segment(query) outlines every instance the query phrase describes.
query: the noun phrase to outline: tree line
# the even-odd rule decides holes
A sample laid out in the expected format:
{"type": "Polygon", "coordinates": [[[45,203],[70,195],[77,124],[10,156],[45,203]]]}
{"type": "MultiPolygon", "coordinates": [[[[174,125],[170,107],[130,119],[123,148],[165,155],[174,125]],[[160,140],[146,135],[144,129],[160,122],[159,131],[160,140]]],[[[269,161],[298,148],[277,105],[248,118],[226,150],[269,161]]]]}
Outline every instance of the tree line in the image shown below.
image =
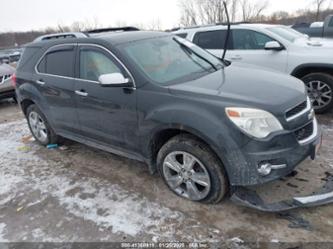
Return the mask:
{"type": "Polygon", "coordinates": [[[180,0],[181,15],[180,26],[184,27],[209,24],[218,23],[222,23],[226,21],[225,8],[224,10],[223,1],[226,2],[231,21],[233,22],[237,21],[244,22],[262,22],[269,23],[294,24],[298,22],[313,22],[323,20],[328,14],[332,14],[333,10],[330,8],[333,0],[307,0],[308,8],[306,9],[297,11],[294,13],[290,13],[286,11],[278,11],[270,15],[264,15],[265,11],[269,8],[270,0],[180,0]]]}
{"type": "MultiPolygon", "coordinates": [[[[309,0],[308,3],[311,9],[299,10],[294,13],[290,13],[286,11],[278,11],[269,15],[265,15],[270,3],[269,0],[179,0],[179,4],[181,15],[179,22],[179,27],[184,27],[218,23],[222,23],[226,21],[225,8],[224,10],[223,1],[226,1],[231,20],[234,22],[238,21],[245,22],[260,22],[278,24],[291,25],[295,23],[321,21],[328,15],[333,13],[333,9],[330,8],[332,0],[309,0]]],[[[78,22],[74,22],[72,25],[66,26],[60,24],[56,27],[50,27],[40,31],[18,32],[12,32],[0,33],[0,49],[16,47],[32,41],[37,37],[46,34],[62,32],[78,32],[85,31],[102,27],[97,19],[78,22]]],[[[148,25],[136,24],[132,25],[141,29],[154,30],[161,30],[161,25],[160,20],[154,20],[148,25]]],[[[114,26],[128,26],[126,22],[119,22],[114,26]]]]}

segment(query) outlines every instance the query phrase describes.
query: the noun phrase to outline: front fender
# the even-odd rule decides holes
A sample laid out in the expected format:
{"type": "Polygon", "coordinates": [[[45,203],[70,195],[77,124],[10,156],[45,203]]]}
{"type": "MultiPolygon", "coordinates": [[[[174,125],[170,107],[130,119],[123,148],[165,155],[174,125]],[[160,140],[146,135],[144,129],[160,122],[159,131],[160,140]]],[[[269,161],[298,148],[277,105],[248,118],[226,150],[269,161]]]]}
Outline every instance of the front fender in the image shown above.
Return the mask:
{"type": "MultiPolygon", "coordinates": [[[[139,130],[142,135],[143,147],[146,155],[152,152],[151,148],[155,135],[166,130],[177,130],[189,133],[199,138],[209,145],[223,163],[228,176],[233,176],[235,171],[233,167],[234,158],[238,158],[244,161],[242,154],[238,153],[240,145],[235,142],[232,130],[228,125],[228,121],[224,120],[223,114],[217,115],[209,108],[203,108],[197,105],[173,103],[150,111],[139,123],[139,130]]],[[[248,141],[244,141],[245,144],[248,141]]]]}

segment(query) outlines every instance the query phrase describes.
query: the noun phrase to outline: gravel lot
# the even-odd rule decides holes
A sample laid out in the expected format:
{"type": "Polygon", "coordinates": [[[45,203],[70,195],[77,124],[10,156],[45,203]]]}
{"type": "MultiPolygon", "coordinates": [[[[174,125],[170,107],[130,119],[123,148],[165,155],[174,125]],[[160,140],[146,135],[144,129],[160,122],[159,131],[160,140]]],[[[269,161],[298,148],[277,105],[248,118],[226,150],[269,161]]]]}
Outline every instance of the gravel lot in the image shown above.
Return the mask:
{"type": "MultiPolygon", "coordinates": [[[[177,197],[168,190],[159,177],[150,175],[147,168],[143,164],[72,142],[67,141],[65,150],[57,149],[49,150],[28,139],[30,133],[25,120],[17,106],[2,100],[0,107],[0,242],[37,242],[46,241],[56,242],[139,241],[223,241],[239,244],[243,241],[248,242],[314,242],[333,241],[333,205],[315,208],[296,210],[283,215],[263,213],[237,206],[228,200],[218,205],[203,205],[187,201],[177,197]]],[[[284,179],[259,189],[268,199],[277,199],[312,191],[326,180],[328,175],[333,173],[333,114],[319,117],[325,135],[323,147],[316,161],[305,161],[297,170],[297,176],[284,179]]]]}

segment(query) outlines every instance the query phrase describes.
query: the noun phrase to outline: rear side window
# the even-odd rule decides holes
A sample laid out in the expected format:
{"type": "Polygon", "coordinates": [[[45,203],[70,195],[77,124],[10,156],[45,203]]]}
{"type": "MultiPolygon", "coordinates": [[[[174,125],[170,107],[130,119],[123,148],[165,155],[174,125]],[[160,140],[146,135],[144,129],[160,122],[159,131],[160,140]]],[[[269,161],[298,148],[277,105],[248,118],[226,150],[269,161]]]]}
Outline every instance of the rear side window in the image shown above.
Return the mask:
{"type": "Polygon", "coordinates": [[[44,73],[57,76],[72,77],[74,77],[74,47],[69,48],[59,49],[58,49],[54,51],[48,52],[40,62],[37,68],[40,73],[44,73]]]}
{"type": "Polygon", "coordinates": [[[197,45],[205,49],[224,49],[225,42],[227,31],[223,30],[215,30],[217,31],[198,32],[194,37],[193,42],[197,45]]]}

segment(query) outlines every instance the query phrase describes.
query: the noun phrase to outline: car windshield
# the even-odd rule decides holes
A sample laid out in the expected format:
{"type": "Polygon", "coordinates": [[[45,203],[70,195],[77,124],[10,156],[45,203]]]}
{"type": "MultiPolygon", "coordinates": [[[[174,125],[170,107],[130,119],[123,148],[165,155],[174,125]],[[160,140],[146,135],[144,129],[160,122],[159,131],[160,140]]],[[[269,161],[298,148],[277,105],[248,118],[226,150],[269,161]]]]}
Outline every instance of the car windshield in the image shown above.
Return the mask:
{"type": "Polygon", "coordinates": [[[300,38],[304,38],[307,36],[291,28],[287,27],[279,26],[281,27],[273,27],[267,28],[268,30],[285,39],[291,42],[293,42],[298,39],[300,38]]]}
{"type": "Polygon", "coordinates": [[[207,74],[220,70],[223,66],[221,61],[212,55],[190,42],[179,37],[169,36],[165,37],[143,40],[138,42],[122,45],[122,49],[128,57],[133,60],[148,78],[161,85],[173,83],[178,83],[201,77],[207,74]]]}

